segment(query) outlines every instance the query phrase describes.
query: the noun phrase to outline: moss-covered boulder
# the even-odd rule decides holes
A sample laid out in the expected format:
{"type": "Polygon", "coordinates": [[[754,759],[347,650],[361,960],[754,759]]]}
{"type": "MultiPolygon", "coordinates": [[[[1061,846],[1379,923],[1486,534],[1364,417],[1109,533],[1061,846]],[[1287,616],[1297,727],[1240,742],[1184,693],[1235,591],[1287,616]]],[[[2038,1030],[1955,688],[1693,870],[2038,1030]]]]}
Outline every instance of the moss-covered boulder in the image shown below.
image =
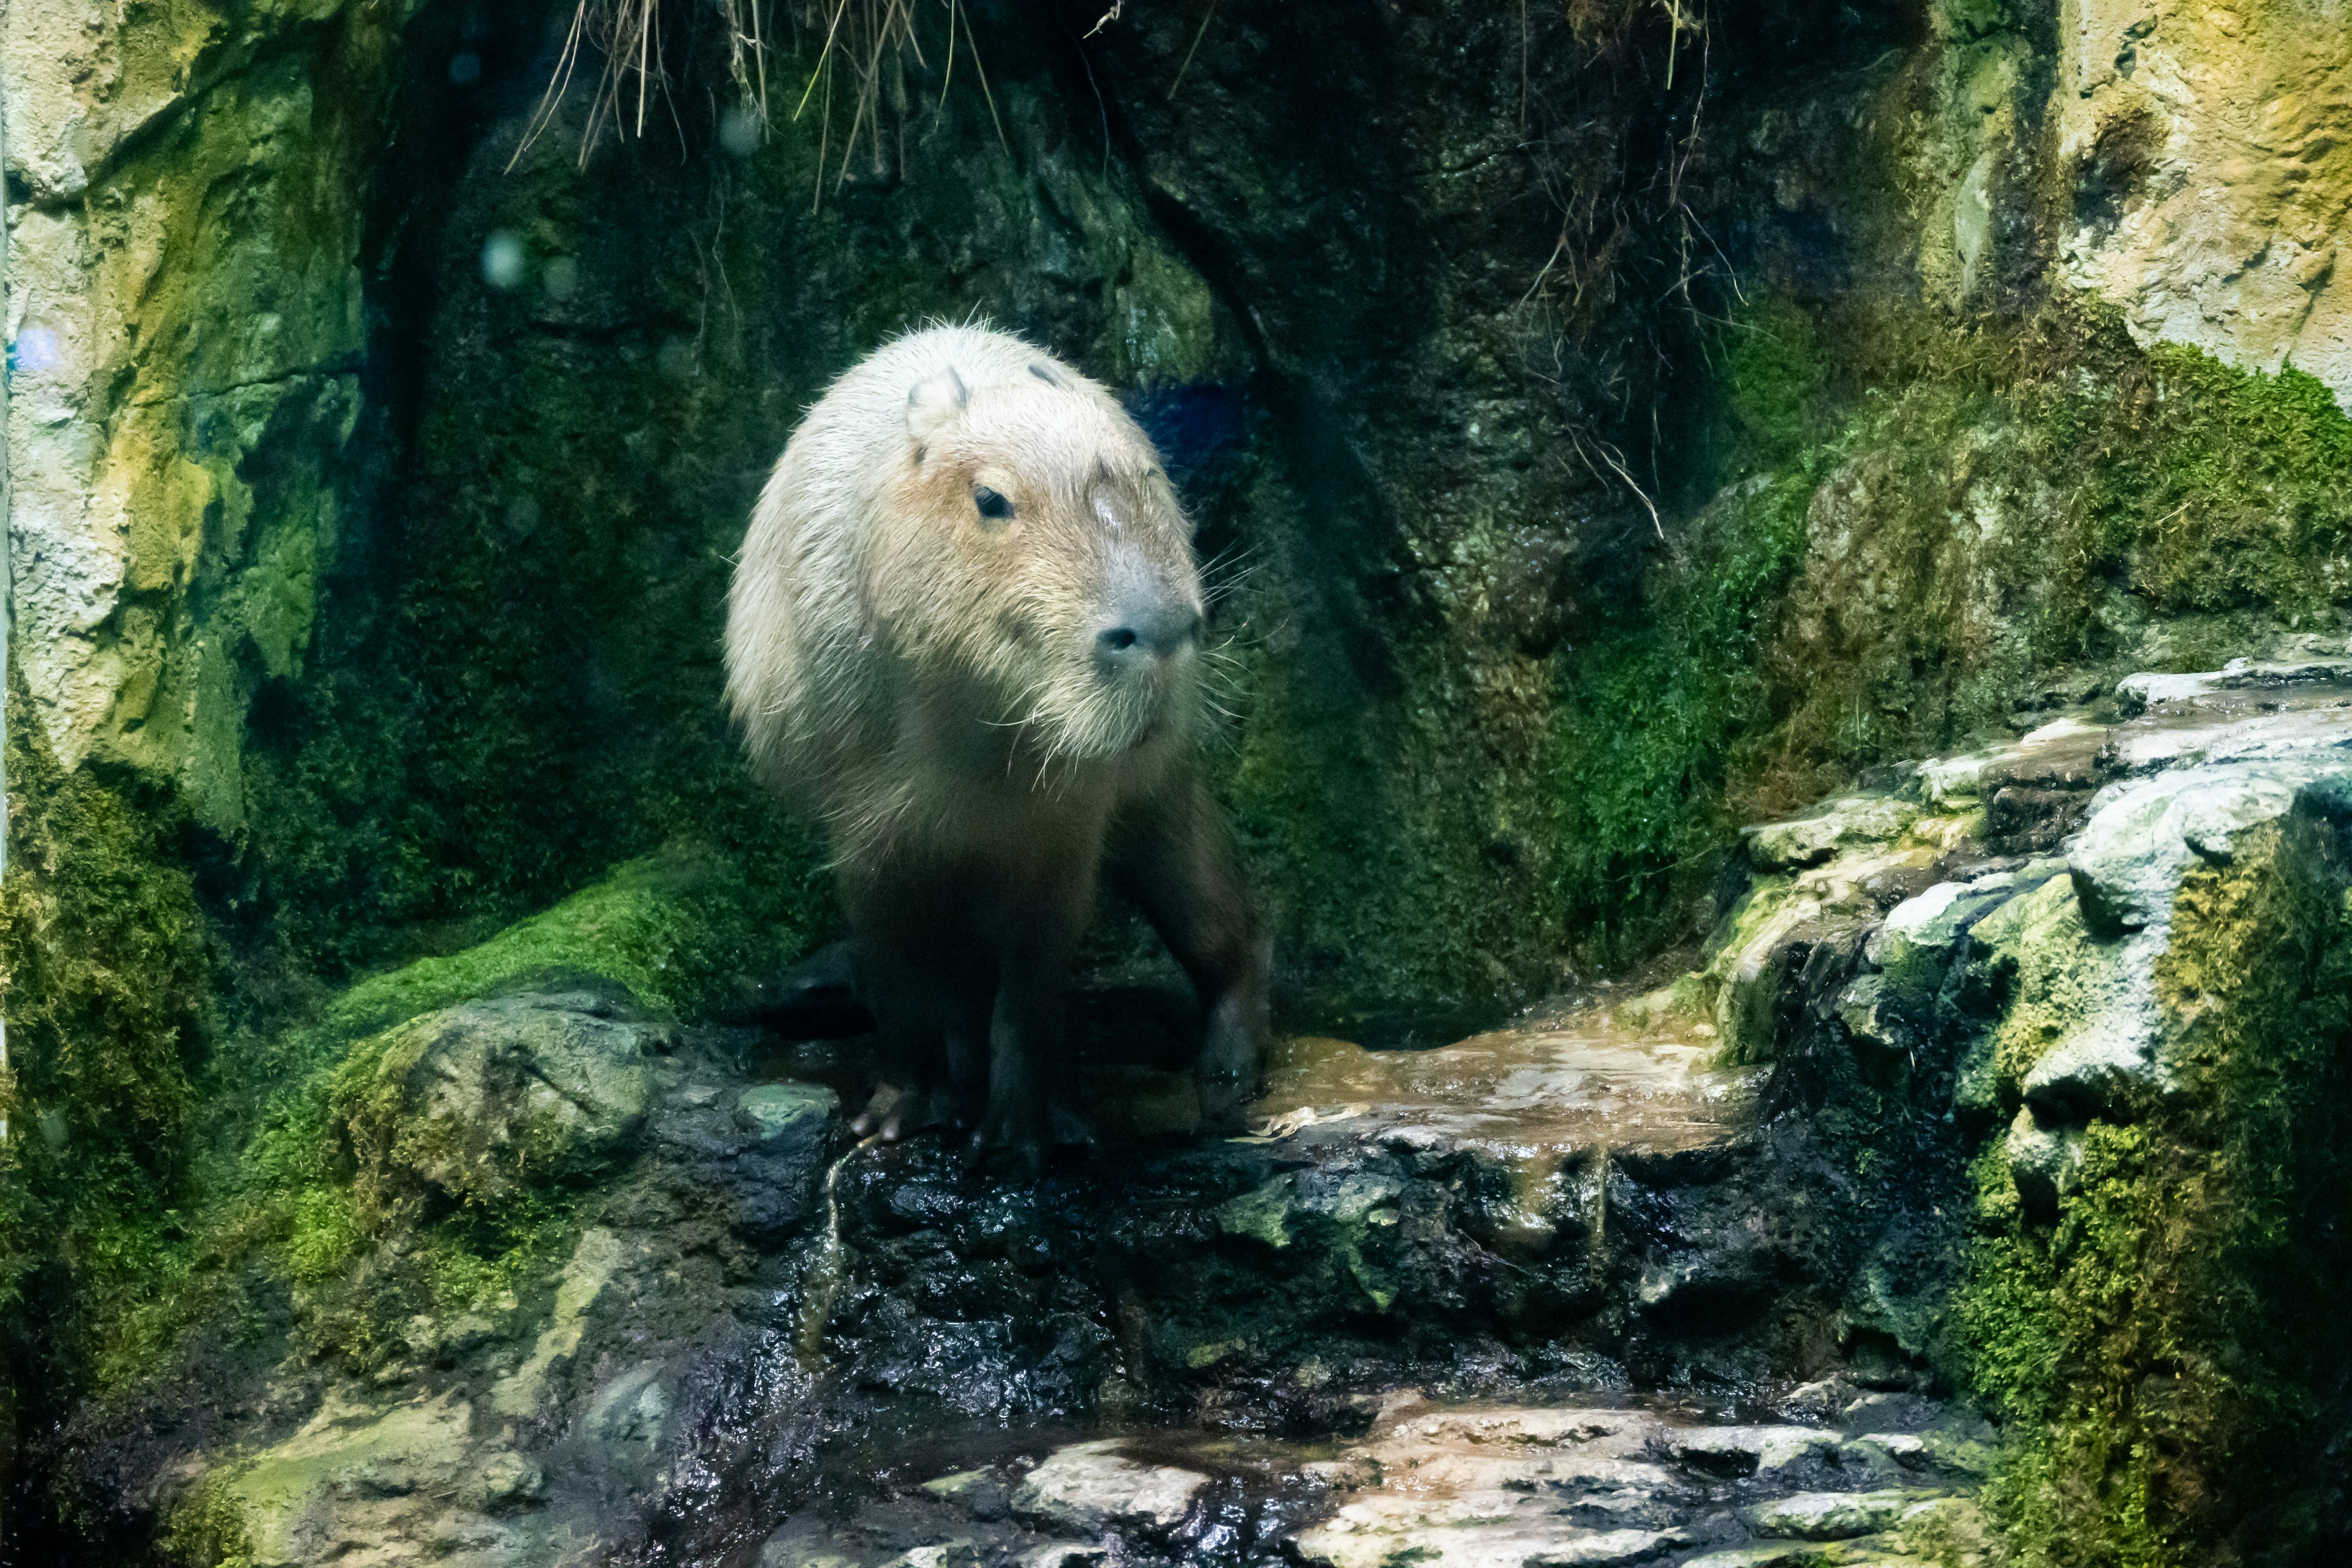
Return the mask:
{"type": "Polygon", "coordinates": [[[330,1095],[331,1114],[354,1150],[362,1217],[380,1224],[404,1187],[427,1187],[446,1202],[494,1204],[529,1184],[577,1180],[625,1153],[643,1129],[657,1036],[618,1020],[592,995],[554,994],[498,999],[426,1015],[394,1029],[345,1063],[330,1095]]]}

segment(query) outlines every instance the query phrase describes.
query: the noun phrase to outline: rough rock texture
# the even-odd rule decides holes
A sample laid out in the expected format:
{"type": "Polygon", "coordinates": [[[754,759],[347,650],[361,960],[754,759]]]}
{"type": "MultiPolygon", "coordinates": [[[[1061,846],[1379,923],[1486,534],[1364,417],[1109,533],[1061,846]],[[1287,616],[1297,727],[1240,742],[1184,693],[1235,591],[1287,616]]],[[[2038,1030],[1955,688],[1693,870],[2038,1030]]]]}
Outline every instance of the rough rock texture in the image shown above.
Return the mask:
{"type": "MultiPolygon", "coordinates": [[[[2318,664],[2313,679],[2132,681],[2138,713],[2073,711],[1981,753],[1922,763],[1750,841],[1770,846],[1694,970],[1650,994],[1595,997],[1436,1049],[1379,1051],[1314,1036],[1286,1041],[1249,1135],[1198,1139],[1188,1087],[1113,1030],[1081,1068],[1106,1151],[1026,1184],[972,1169],[938,1137],[853,1146],[837,1109],[871,1081],[856,1047],[671,1025],[614,990],[514,991],[516,934],[375,991],[436,1004],[323,1059],[315,1121],[260,1136],[291,1233],[263,1243],[236,1288],[267,1321],[257,1357],[202,1360],[206,1416],[167,1378],[75,1434],[84,1474],[145,1478],[107,1505],[127,1535],[155,1517],[181,1559],[322,1563],[362,1543],[382,1559],[551,1563],[589,1542],[632,1559],[752,1552],[765,1564],[1222,1560],[1364,1563],[1940,1562],[2112,1538],[2136,1496],[2074,1468],[2121,1434],[2191,1414],[2231,1447],[2186,1449],[2201,1503],[2157,1517],[2191,1541],[2265,1495],[2330,1496],[2313,1462],[2347,1413],[2325,1394],[2323,1348],[2204,1307],[2210,1269],[2230,1268],[2282,1310],[2339,1276],[2295,1216],[2295,1194],[2332,1191],[2326,1091],[2352,1069],[2340,995],[2347,869],[2332,836],[2352,793],[2352,696],[2318,664]],[[2138,1342],[2099,1293],[2114,1251],[2156,1247],[2139,1311],[2191,1354],[2243,1370],[2162,1410],[2098,1403],[2138,1342]],[[2141,1184],[2246,1141],[2282,1167],[2210,1169],[2221,1204],[2134,1207],[2141,1184]],[[2040,817],[2000,819],[1994,805],[2019,778],[2050,785],[2040,817]],[[1998,854],[1995,820],[2055,854],[1998,854]],[[1943,1401],[1958,1394],[2009,1419],[1999,1432],[1943,1401]],[[445,970],[491,988],[453,1005],[445,970]]],[[[2333,1527],[2315,1510],[2291,1546],[2325,1551],[2333,1527]]]]}
{"type": "Polygon", "coordinates": [[[2076,172],[2072,225],[2061,231],[2061,265],[2067,278],[2120,305],[2137,338],[2197,344],[2230,363],[2273,370],[2290,361],[2352,403],[2352,283],[2340,264],[2352,204],[2352,158],[2336,130],[2352,109],[2352,33],[2333,0],[2298,0],[2226,6],[2141,0],[2074,0],[2059,17],[2061,57],[2053,106],[2059,156],[2076,172]]]}
{"type": "Polygon", "coordinates": [[[218,12],[193,3],[122,15],[47,5],[11,5],[0,31],[7,121],[10,542],[17,662],[47,745],[68,769],[93,756],[175,781],[197,818],[226,832],[245,821],[240,760],[246,705],[258,682],[299,674],[316,616],[320,562],[333,551],[360,405],[364,309],[360,265],[367,184],[400,29],[414,6],[299,0],[218,12]]]}
{"type": "Polygon", "coordinates": [[[144,1440],[205,1444],[203,1461],[182,1476],[168,1536],[187,1562],[553,1563],[593,1542],[614,1548],[643,1541],[646,1517],[624,1500],[667,1491],[678,1432],[726,1414],[745,1356],[782,1355],[767,1377],[793,1377],[794,1308],[824,1228],[824,1170],[845,1140],[835,1097],[803,1083],[746,1084],[737,1063],[742,1038],[644,1024],[614,1002],[579,994],[524,994],[427,1015],[358,1048],[338,1073],[331,1122],[356,1153],[356,1171],[308,1194],[306,1212],[347,1200],[363,1254],[297,1263],[295,1356],[271,1368],[217,1369],[236,1402],[206,1424],[181,1415],[144,1440]],[[517,1247],[486,1260],[477,1257],[482,1229],[527,1207],[517,1247]]]}
{"type": "Polygon", "coordinates": [[[782,1568],[904,1553],[902,1559],[1048,1563],[1073,1561],[1295,1563],[1341,1568],[1425,1562],[1444,1568],[1538,1568],[1552,1564],[1706,1563],[1717,1568],[1815,1562],[1973,1565],[1995,1560],[1982,1521],[1966,1495],[1975,1483],[1968,1467],[1925,1456],[1927,1445],[1967,1460],[1982,1446],[1971,1423],[1927,1400],[1903,1400],[1902,1431],[1852,1436],[1854,1422],[1887,1413],[1864,1397],[1822,1425],[1781,1429],[1810,1439],[1803,1457],[1764,1471],[1715,1463],[1727,1436],[1748,1429],[1722,1425],[1723,1412],[1695,1402],[1632,1408],[1581,1403],[1460,1405],[1404,1394],[1391,1400],[1360,1438],[1312,1447],[1277,1441],[1139,1435],[1042,1451],[1031,1441],[992,1466],[866,1500],[855,1512],[821,1504],[783,1525],[762,1545],[761,1563],[782,1568]],[[1045,1518],[997,1505],[1004,1487],[1096,1472],[1108,1465],[1134,1473],[1185,1475],[1185,1504],[1150,1519],[1045,1518]],[[1875,1447],[1893,1441],[1919,1451],[1909,1468],[1885,1468],[1875,1447]],[[1834,1558],[1803,1542],[1850,1541],[1834,1558]],[[1117,1457],[1150,1452],[1151,1466],[1117,1457]]]}

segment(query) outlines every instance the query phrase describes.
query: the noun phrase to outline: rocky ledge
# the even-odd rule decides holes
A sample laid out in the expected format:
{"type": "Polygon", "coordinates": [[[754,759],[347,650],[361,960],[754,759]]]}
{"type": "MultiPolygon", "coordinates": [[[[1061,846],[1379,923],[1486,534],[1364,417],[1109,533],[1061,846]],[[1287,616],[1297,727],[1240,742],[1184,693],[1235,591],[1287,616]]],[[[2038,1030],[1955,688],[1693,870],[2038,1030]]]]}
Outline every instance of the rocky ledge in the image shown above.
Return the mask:
{"type": "Polygon", "coordinates": [[[289,1244],[286,1285],[238,1339],[199,1331],[181,1371],[71,1435],[73,1462],[127,1519],[159,1520],[183,1557],[268,1564],[680,1561],[836,1568],[1160,1560],[1387,1564],[1969,1563],[1991,1548],[1969,1497],[2008,1435],[1979,1419],[1984,1280],[1968,1272],[1989,1226],[2063,1227],[2100,1128],[2156,1126],[2167,1104],[2213,1093],[2200,1053],[2252,993],[2183,976],[2210,940],[2211,879],[2242,871],[2342,892],[2339,828],[2352,808],[2352,666],[2313,661],[2126,681],[2119,694],[1979,752],[1884,770],[1863,790],[1747,835],[1747,873],[1695,964],[1659,987],[1606,988],[1443,1048],[1382,1051],[1318,1036],[1284,1040],[1248,1136],[1199,1136],[1183,1078],[1121,1052],[1108,1031],[1084,1068],[1106,1146],[1030,1184],[973,1170],[935,1137],[886,1146],[850,1136],[839,1106],[868,1087],[858,1045],[682,1024],[608,988],[508,989],[408,1019],[344,1052],[321,1100],[337,1162],[301,1199],[344,1227],[323,1263],[289,1244]],[[499,1247],[458,1245],[495,1222],[499,1247]]]}
{"type": "Polygon", "coordinates": [[[762,1543],[761,1568],[834,1568],[882,1560],[908,1568],[1013,1561],[1028,1565],[1199,1561],[1293,1563],[1336,1568],[1607,1566],[1670,1561],[1707,1568],[1769,1568],[1777,1564],[1974,1563],[1990,1545],[1971,1494],[1990,1457],[1988,1429],[1912,1395],[1866,1394],[1836,1407],[1837,1391],[1825,1385],[1792,1393],[1810,1425],[1740,1424],[1700,1405],[1600,1399],[1542,1405],[1433,1404],[1410,1392],[1389,1397],[1369,1430],[1355,1440],[1315,1445],[1201,1432],[1147,1432],[1024,1452],[801,1512],[762,1543]]]}

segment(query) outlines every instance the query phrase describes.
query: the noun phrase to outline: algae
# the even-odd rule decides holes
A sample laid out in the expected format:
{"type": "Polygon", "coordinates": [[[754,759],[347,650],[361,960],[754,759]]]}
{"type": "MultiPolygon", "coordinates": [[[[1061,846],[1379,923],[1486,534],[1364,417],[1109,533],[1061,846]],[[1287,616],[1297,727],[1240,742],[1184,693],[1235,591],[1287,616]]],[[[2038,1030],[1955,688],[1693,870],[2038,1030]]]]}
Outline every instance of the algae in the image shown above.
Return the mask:
{"type": "Polygon", "coordinates": [[[2157,974],[2179,1085],[2127,1126],[2095,1121],[2082,1134],[2083,1163],[2052,1225],[2037,1224],[2019,1203],[1998,1142],[1977,1163],[1973,1236],[1956,1306],[1961,1368],[1969,1386],[2005,1420],[2008,1443],[1987,1496],[2021,1563],[2033,1564],[2300,1562],[2324,1533],[2343,1484],[2326,1458],[2352,1419],[2328,1327],[2352,1271],[2333,1216],[2352,1195],[2344,1121],[2352,1068],[2352,914],[2331,826],[2302,816],[2240,841],[2230,864],[2189,872],[2157,974]]]}

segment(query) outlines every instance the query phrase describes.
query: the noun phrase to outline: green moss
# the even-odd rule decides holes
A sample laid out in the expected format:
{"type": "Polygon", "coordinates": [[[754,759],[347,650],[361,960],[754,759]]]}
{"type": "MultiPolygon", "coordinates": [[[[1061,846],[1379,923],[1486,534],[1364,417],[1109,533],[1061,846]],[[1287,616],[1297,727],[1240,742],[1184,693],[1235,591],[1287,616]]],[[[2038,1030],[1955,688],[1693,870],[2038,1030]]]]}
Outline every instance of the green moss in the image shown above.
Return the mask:
{"type": "Polygon", "coordinates": [[[1653,574],[1646,615],[1627,617],[1564,667],[1555,761],[1559,891],[1570,926],[1605,952],[1623,952],[1656,937],[1662,908],[1737,824],[1727,811],[1742,733],[1753,736],[1770,696],[1765,653],[1783,597],[1803,558],[1805,509],[1824,458],[1812,453],[1786,469],[1751,480],[1717,501],[1653,574]]]}
{"type": "Polygon", "coordinates": [[[232,1486],[221,1478],[212,1477],[199,1482],[169,1511],[156,1544],[164,1562],[186,1568],[253,1568],[256,1557],[246,1512],[232,1486]]]}
{"type": "Polygon", "coordinates": [[[2352,1258],[2335,1218],[2351,1200],[2352,920],[2340,874],[2308,822],[2242,842],[2232,866],[2190,873],[2158,975],[2179,1088],[2133,1126],[2095,1122],[2083,1133],[2084,1166],[2053,1228],[2032,1225],[2018,1205],[1998,1142],[1977,1163],[1975,1231],[1956,1309],[1966,1380],[2005,1420],[2010,1443],[1989,1498],[2023,1563],[2032,1566],[2296,1562],[2343,1489],[2326,1457],[2352,1426],[2329,1325],[2352,1279],[2352,1258]]]}
{"type": "Polygon", "coordinates": [[[1828,380],[1828,369],[1812,317],[1787,299],[1770,295],[1736,314],[1722,342],[1722,392],[1737,423],[1760,451],[1778,458],[1798,448],[1808,432],[1808,422],[1822,414],[1821,395],[1828,380]]]}
{"type": "Polygon", "coordinates": [[[529,917],[461,954],[422,960],[353,985],[327,1010],[326,1027],[342,1033],[377,1027],[464,1000],[491,994],[538,976],[576,972],[619,984],[641,1000],[672,1016],[687,1016],[727,999],[730,985],[789,961],[824,923],[825,889],[810,872],[781,888],[760,888],[742,865],[705,847],[689,846],[627,863],[542,914],[529,917]]]}
{"type": "Polygon", "coordinates": [[[202,1188],[181,1211],[137,1223],[110,1209],[93,1243],[108,1288],[87,1302],[88,1373],[98,1393],[119,1396],[165,1368],[190,1331],[203,1324],[236,1334],[261,1315],[256,1292],[289,1289],[300,1347],[371,1368],[405,1352],[409,1321],[420,1313],[436,1321],[501,1297],[563,1245],[575,1199],[556,1168],[521,1150],[518,1171],[545,1175],[510,1189],[436,1203],[412,1188],[382,1185],[385,1150],[425,1135],[405,1115],[401,1053],[413,1061],[431,1039],[396,1026],[423,1014],[535,982],[617,984],[655,1011],[688,1017],[730,997],[744,977],[767,974],[802,951],[825,915],[818,894],[801,884],[759,885],[741,863],[689,845],[625,865],[561,904],[452,957],[425,960],[355,985],[308,1024],[235,1044],[215,1069],[234,1079],[212,1089],[215,1115],[256,1100],[247,1133],[217,1145],[201,1169],[202,1188]]]}
{"type": "Polygon", "coordinates": [[[1583,647],[1558,659],[1552,883],[1567,931],[1607,954],[1655,942],[1741,823],[1787,813],[1885,759],[1946,752],[2147,663],[2210,668],[2273,631],[2337,625],[2352,606],[2352,423],[2311,377],[2234,370],[2191,348],[2137,349],[2102,308],[2067,303],[2024,321],[1984,322],[1965,338],[1853,310],[1814,319],[1774,299],[1727,330],[1718,359],[1723,397],[1741,437],[1729,466],[1745,472],[1692,520],[1649,569],[1643,602],[1609,616],[1583,647]]]}
{"type": "Polygon", "coordinates": [[[0,1003],[8,1019],[10,1072],[0,1085],[10,1134],[0,1149],[0,1300],[16,1325],[45,1324],[69,1361],[89,1353],[92,1319],[138,1305],[152,1259],[177,1235],[187,1194],[187,1143],[206,1041],[205,998],[215,975],[191,879],[178,866],[173,817],[129,788],[59,768],[19,687],[7,726],[9,872],[0,890],[0,1003]]]}

